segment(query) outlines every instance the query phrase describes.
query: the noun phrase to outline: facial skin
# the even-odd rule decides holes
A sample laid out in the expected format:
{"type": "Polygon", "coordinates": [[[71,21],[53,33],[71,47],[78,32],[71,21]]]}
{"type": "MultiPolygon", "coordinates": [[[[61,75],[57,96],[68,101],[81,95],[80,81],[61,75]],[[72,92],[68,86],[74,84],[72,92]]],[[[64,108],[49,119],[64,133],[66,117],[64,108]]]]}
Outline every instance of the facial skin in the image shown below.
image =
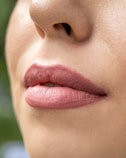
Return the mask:
{"type": "Polygon", "coordinates": [[[11,84],[12,93],[15,111],[27,150],[32,158],[108,158],[126,158],[126,30],[126,0],[94,0],[64,0],[19,0],[13,12],[7,32],[6,45],[6,55],[11,84]],[[34,62],[42,63],[40,65],[53,65],[57,64],[64,65],[75,70],[88,78],[98,86],[105,90],[107,97],[101,101],[89,106],[71,109],[57,110],[36,109],[28,105],[25,100],[25,95],[26,87],[24,86],[23,79],[25,73],[29,67],[34,62]],[[70,25],[72,29],[71,33],[69,36],[60,23],[66,23],[70,25]]]}

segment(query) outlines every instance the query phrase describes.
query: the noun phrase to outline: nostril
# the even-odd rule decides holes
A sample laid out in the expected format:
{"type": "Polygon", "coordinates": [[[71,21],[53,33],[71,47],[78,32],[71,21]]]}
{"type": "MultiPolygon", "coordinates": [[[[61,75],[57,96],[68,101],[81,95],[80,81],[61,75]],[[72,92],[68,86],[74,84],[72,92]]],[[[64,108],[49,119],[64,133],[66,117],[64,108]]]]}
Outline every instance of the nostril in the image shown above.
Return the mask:
{"type": "Polygon", "coordinates": [[[70,25],[66,23],[62,23],[63,27],[68,35],[72,34],[71,33],[71,29],[70,25]]]}
{"type": "Polygon", "coordinates": [[[59,29],[64,29],[67,34],[67,35],[71,35],[71,30],[72,30],[69,24],[65,23],[58,23],[60,24],[55,24],[54,26],[55,28],[61,30],[59,29]]]}

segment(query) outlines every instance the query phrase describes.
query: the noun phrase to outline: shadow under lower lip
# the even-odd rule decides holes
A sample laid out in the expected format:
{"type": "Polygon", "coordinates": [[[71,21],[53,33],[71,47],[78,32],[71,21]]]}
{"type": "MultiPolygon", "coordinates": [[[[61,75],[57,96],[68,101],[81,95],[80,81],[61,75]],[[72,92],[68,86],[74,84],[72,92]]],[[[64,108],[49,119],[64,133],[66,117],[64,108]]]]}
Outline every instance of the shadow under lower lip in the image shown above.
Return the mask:
{"type": "Polygon", "coordinates": [[[104,96],[96,95],[81,91],[66,87],[49,87],[45,86],[37,85],[38,86],[30,87],[26,90],[25,97],[26,101],[30,106],[35,107],[51,109],[57,109],[72,108],[89,105],[90,104],[99,100],[103,99],[104,96]]]}

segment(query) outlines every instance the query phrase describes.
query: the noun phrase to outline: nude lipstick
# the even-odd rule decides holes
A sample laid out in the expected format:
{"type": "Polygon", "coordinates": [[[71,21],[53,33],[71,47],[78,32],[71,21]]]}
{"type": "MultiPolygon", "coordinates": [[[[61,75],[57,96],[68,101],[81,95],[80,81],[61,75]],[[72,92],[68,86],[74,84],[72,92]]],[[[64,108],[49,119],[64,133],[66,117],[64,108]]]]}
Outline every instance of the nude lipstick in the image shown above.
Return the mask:
{"type": "Polygon", "coordinates": [[[72,108],[89,105],[101,100],[105,97],[106,97],[106,93],[102,89],[98,87],[88,79],[79,73],[66,67],[61,65],[45,66],[34,64],[30,66],[30,67],[26,72],[24,76],[24,83],[26,88],[25,99],[28,104],[33,107],[43,108],[52,109],[59,109],[72,108]]]}

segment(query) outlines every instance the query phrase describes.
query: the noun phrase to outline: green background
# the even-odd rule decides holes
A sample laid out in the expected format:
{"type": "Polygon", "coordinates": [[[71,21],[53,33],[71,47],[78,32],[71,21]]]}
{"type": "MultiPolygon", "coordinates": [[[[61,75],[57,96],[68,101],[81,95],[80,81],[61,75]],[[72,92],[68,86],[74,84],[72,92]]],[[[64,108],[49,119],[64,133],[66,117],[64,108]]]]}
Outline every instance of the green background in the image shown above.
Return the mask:
{"type": "Polygon", "coordinates": [[[21,137],[17,124],[13,111],[12,107],[12,103],[10,93],[10,89],[8,77],[7,70],[5,62],[5,38],[6,30],[11,12],[15,4],[16,0],[0,0],[0,145],[8,141],[21,140],[21,137]]]}

